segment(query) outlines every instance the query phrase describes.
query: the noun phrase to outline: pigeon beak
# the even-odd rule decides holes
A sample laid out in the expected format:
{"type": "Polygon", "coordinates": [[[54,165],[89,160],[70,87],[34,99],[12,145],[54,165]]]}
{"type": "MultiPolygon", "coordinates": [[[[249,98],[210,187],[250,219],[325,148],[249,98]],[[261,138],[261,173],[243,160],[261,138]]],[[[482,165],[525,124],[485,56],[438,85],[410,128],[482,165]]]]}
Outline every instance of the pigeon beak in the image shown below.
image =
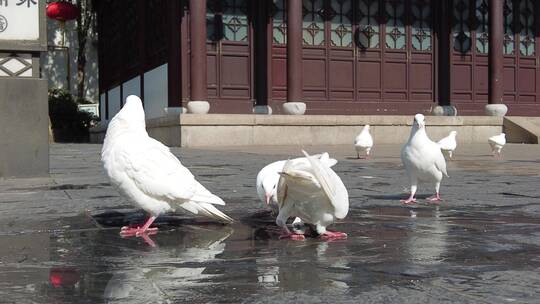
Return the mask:
{"type": "Polygon", "coordinates": [[[267,194],[265,195],[266,199],[266,204],[269,205],[270,201],[271,195],[267,194]]]}

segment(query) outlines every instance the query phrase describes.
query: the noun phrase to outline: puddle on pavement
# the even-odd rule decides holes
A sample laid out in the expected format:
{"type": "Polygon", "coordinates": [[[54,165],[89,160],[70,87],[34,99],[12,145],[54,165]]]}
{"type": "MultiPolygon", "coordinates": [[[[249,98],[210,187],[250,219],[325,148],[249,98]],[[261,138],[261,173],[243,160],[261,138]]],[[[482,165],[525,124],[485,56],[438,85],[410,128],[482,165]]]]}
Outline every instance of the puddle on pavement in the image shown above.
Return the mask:
{"type": "Polygon", "coordinates": [[[540,220],[520,214],[502,214],[487,210],[471,213],[440,207],[420,206],[413,209],[401,207],[382,207],[351,210],[349,218],[335,227],[350,234],[348,240],[325,242],[313,237],[301,242],[278,240],[270,214],[248,217],[228,226],[176,215],[164,216],[157,221],[161,231],[149,237],[158,245],[152,249],[140,238],[122,239],[118,234],[120,226],[144,220],[144,212],[108,212],[90,217],[85,215],[62,219],[60,226],[64,229],[47,232],[33,232],[17,235],[0,235],[0,297],[7,303],[203,303],[229,302],[264,303],[290,301],[330,300],[355,303],[362,299],[370,299],[375,302],[402,303],[404,298],[414,302],[435,293],[439,299],[450,299],[463,303],[515,301],[521,303],[537,299],[540,294],[537,287],[540,282],[540,220]]]}

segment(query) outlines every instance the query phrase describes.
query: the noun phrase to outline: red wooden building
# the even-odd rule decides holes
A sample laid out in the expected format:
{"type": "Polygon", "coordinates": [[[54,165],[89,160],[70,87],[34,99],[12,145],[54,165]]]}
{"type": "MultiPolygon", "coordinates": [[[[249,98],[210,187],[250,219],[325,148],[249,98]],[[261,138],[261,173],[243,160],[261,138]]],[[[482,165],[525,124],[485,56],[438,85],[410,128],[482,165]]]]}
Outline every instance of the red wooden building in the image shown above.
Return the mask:
{"type": "Polygon", "coordinates": [[[210,113],[252,113],[255,106],[271,106],[274,113],[282,113],[283,102],[305,102],[308,114],[409,114],[428,111],[438,105],[455,106],[459,115],[483,115],[487,104],[507,104],[510,115],[540,116],[540,53],[536,47],[539,43],[540,7],[534,0],[228,0],[142,0],[130,1],[98,0],[99,62],[102,117],[109,118],[120,108],[122,100],[127,94],[136,93],[144,97],[145,107],[157,117],[167,110],[187,105],[188,101],[207,101],[211,104],[210,113]]]}

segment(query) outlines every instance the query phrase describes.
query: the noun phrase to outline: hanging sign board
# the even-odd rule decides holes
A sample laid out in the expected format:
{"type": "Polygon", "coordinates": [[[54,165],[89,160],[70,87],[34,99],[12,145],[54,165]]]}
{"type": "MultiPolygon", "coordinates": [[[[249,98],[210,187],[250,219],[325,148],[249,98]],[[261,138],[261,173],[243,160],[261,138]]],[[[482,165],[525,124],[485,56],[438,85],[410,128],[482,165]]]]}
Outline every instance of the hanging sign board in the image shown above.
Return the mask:
{"type": "Polygon", "coordinates": [[[46,0],[0,0],[0,50],[43,50],[46,45],[46,38],[45,31],[46,29],[44,11],[45,13],[45,4],[46,0]]]}

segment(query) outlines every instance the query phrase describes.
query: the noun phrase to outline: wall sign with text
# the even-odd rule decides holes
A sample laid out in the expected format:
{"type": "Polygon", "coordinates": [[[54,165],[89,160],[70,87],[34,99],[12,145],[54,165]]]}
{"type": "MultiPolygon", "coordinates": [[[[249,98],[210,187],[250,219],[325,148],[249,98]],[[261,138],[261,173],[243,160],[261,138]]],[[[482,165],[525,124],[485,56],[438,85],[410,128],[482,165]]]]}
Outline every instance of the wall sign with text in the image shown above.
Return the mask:
{"type": "Polygon", "coordinates": [[[45,38],[45,27],[44,10],[45,0],[0,0],[0,48],[4,49],[7,45],[11,48],[23,47],[20,49],[35,49],[42,45],[45,38]]]}

